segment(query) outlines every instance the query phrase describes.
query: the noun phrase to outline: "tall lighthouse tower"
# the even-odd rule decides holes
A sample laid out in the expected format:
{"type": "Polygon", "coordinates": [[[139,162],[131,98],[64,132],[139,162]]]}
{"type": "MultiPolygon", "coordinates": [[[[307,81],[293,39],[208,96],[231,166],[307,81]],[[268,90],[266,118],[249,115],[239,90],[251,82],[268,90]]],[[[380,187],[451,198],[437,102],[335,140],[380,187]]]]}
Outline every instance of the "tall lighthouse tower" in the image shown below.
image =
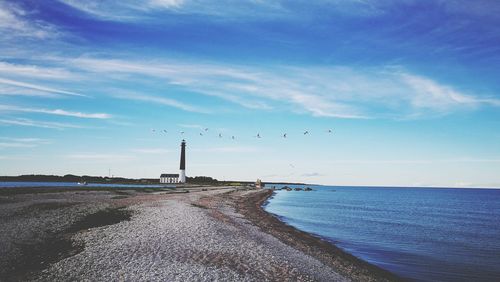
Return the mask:
{"type": "Polygon", "coordinates": [[[186,183],[185,166],[185,153],[186,141],[184,140],[182,140],[181,144],[181,148],[180,165],[180,169],[179,182],[182,183],[186,183]]]}

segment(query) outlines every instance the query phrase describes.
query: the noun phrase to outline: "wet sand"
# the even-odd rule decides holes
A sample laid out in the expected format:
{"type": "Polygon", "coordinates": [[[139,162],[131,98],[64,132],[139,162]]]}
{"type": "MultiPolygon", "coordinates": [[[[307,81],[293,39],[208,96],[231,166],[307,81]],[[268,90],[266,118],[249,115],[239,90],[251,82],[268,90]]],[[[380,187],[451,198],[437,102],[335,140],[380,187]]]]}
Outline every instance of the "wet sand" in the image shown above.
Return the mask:
{"type": "Polygon", "coordinates": [[[48,191],[44,193],[0,193],[0,281],[61,281],[78,280],[101,281],[271,281],[386,281],[399,279],[390,273],[357,259],[321,239],[288,226],[263,210],[261,206],[273,192],[268,190],[260,191],[226,187],[208,187],[189,191],[154,191],[147,193],[129,190],[83,191],[48,191]]]}

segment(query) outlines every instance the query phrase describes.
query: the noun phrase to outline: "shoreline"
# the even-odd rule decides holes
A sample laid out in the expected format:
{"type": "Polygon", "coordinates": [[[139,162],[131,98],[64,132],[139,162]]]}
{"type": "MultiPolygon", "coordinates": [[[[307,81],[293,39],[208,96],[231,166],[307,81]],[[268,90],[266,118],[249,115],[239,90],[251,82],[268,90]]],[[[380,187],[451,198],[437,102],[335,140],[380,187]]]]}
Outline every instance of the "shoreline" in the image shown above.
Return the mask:
{"type": "Polygon", "coordinates": [[[180,193],[161,191],[152,192],[125,190],[65,190],[51,190],[44,193],[17,193],[0,195],[0,223],[5,231],[1,234],[0,263],[4,269],[0,274],[7,281],[18,279],[32,281],[74,280],[191,281],[283,281],[396,281],[401,279],[388,272],[358,259],[326,241],[288,225],[263,209],[262,205],[272,194],[272,190],[256,190],[245,187],[206,187],[180,193]],[[61,248],[51,249],[57,243],[61,248]]]}
{"type": "Polygon", "coordinates": [[[360,281],[403,281],[405,280],[389,271],[369,263],[341,249],[330,242],[314,234],[300,230],[280,220],[277,216],[266,211],[263,206],[275,192],[271,190],[262,190],[247,198],[236,203],[236,210],[241,213],[254,224],[260,227],[263,231],[272,235],[287,244],[301,251],[318,259],[335,270],[353,280],[360,281]]]}

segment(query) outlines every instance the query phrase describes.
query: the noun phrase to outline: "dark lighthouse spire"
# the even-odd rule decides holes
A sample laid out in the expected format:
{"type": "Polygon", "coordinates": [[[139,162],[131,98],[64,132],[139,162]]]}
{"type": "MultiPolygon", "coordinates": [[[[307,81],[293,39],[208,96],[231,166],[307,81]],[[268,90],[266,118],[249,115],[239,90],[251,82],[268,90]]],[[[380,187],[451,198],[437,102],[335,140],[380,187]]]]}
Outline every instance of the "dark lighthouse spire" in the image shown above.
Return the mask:
{"type": "Polygon", "coordinates": [[[180,165],[180,170],[185,170],[185,150],[186,144],[185,140],[182,140],[181,144],[181,148],[180,165]]]}
{"type": "Polygon", "coordinates": [[[184,140],[182,140],[181,145],[181,150],[180,165],[180,169],[179,182],[182,183],[186,183],[185,164],[185,153],[186,141],[184,140]]]}

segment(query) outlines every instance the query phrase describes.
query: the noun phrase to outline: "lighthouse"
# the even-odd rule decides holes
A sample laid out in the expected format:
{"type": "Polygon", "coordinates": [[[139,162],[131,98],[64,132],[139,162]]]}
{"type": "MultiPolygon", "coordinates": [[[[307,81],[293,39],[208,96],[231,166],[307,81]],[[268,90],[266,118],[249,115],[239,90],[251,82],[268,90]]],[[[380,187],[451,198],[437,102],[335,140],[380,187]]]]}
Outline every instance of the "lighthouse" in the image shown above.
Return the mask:
{"type": "Polygon", "coordinates": [[[181,149],[180,164],[180,168],[179,183],[186,183],[185,166],[185,153],[186,141],[184,140],[182,140],[181,145],[181,149]]]}

